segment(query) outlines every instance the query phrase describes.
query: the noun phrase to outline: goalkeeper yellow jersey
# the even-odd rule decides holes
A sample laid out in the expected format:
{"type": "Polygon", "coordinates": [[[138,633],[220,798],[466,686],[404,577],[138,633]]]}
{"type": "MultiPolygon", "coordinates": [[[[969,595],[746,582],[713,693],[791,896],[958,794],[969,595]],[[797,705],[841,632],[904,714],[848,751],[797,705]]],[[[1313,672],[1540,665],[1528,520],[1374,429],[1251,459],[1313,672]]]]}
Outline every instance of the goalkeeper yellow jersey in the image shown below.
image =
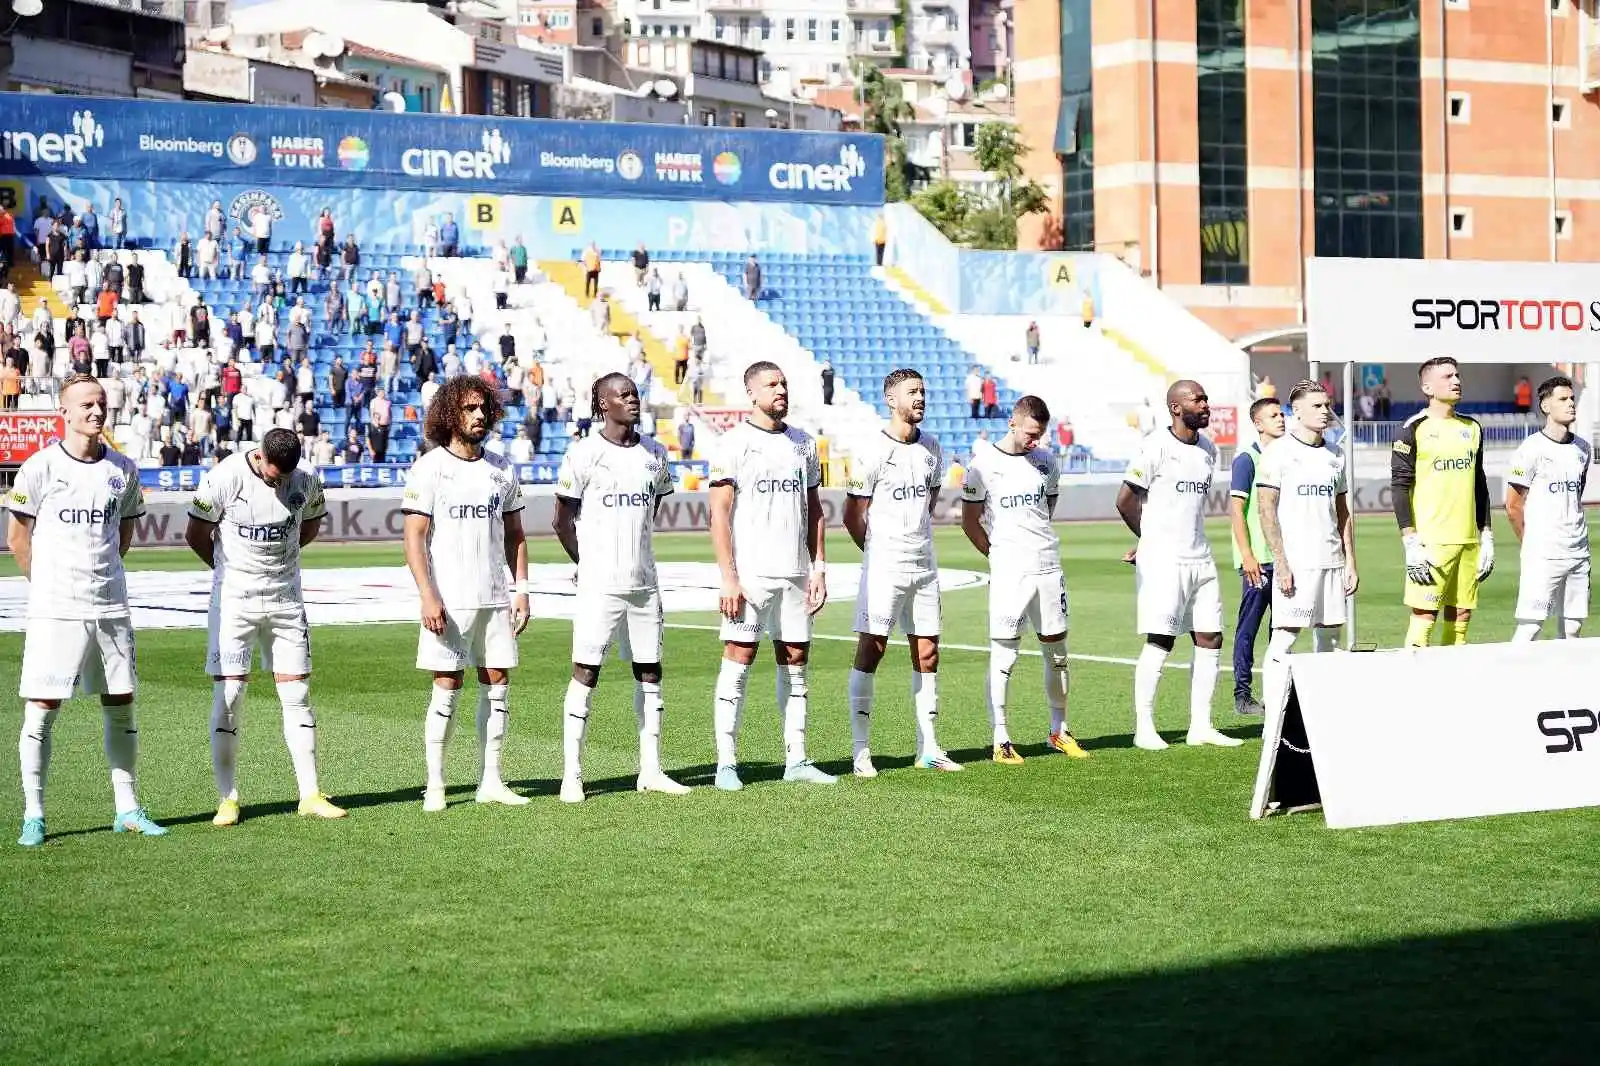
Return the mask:
{"type": "Polygon", "coordinates": [[[1483,464],[1482,427],[1472,418],[1458,414],[1433,418],[1424,410],[1406,421],[1391,448],[1391,485],[1394,509],[1400,528],[1414,527],[1425,545],[1467,545],[1479,543],[1479,531],[1488,524],[1489,496],[1483,464]]]}

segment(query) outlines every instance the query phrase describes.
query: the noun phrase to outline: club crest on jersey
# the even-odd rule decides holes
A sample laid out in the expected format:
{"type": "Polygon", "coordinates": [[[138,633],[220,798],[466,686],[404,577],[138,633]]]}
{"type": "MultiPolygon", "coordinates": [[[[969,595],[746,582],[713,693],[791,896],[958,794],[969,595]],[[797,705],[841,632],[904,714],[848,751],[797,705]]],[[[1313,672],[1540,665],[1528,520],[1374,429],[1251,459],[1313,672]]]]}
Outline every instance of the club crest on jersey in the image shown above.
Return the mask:
{"type": "Polygon", "coordinates": [[[304,494],[297,491],[289,494],[287,501],[291,509],[298,509],[304,505],[306,498],[304,494]]]}
{"type": "Polygon", "coordinates": [[[112,491],[120,492],[125,488],[126,482],[122,476],[118,475],[114,475],[108,479],[108,484],[112,491]]]}

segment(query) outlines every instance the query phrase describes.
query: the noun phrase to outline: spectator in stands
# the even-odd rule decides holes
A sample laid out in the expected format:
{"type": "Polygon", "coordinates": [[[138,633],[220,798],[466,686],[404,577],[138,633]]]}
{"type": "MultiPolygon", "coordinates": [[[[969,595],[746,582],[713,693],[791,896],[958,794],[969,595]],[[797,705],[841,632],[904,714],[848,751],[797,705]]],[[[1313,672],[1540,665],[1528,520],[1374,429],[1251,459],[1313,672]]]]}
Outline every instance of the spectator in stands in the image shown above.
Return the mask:
{"type": "Polygon", "coordinates": [[[204,221],[204,231],[220,246],[224,240],[226,234],[225,223],[225,217],[220,200],[214,200],[208,209],[204,221]]]}
{"type": "Polygon", "coordinates": [[[435,276],[433,280],[432,291],[432,303],[437,308],[443,308],[446,304],[447,293],[445,284],[441,278],[435,276]]]}
{"type": "Polygon", "coordinates": [[[703,403],[703,390],[706,370],[703,358],[692,356],[688,372],[688,381],[692,402],[697,406],[703,403]]]}
{"type": "Polygon", "coordinates": [[[392,391],[397,386],[400,362],[400,351],[392,345],[386,345],[377,362],[378,368],[377,382],[379,389],[384,392],[392,391]]]}
{"type": "Polygon", "coordinates": [[[307,291],[310,269],[310,261],[304,249],[303,242],[296,242],[288,258],[287,271],[290,295],[300,295],[307,291]]]}
{"type": "Polygon", "coordinates": [[[512,324],[508,319],[498,338],[498,348],[500,361],[505,364],[513,362],[517,357],[516,339],[512,329],[512,324]]]}
{"type": "Polygon", "coordinates": [[[460,253],[460,230],[452,214],[446,214],[439,233],[440,255],[447,258],[459,257],[460,253]]]}
{"type": "Polygon", "coordinates": [[[200,465],[202,457],[203,448],[200,440],[191,434],[186,434],[183,439],[180,461],[180,465],[191,467],[200,465]]]}
{"type": "Polygon", "coordinates": [[[969,371],[964,382],[965,395],[969,406],[969,418],[974,419],[980,418],[982,411],[983,378],[978,368],[974,365],[969,371]]]}
{"type": "MultiPolygon", "coordinates": [[[[405,339],[405,327],[400,321],[398,311],[391,311],[388,315],[382,330],[382,336],[385,343],[398,349],[405,339]]],[[[368,347],[370,351],[371,346],[370,341],[368,347]]]]}
{"type": "Polygon", "coordinates": [[[194,267],[195,259],[194,251],[188,232],[183,232],[176,247],[174,256],[176,264],[177,273],[180,278],[193,278],[195,273],[194,267]]]}
{"type": "Polygon", "coordinates": [[[672,290],[672,303],[675,310],[682,313],[687,310],[689,294],[687,284],[682,272],[680,271],[675,274],[672,290]]]}
{"type": "Polygon", "coordinates": [[[108,320],[115,316],[119,297],[118,292],[109,286],[105,286],[100,289],[96,296],[95,303],[96,309],[95,314],[99,325],[103,327],[108,320]]]}
{"type": "Polygon", "coordinates": [[[136,363],[143,360],[147,342],[146,328],[137,311],[133,311],[123,333],[123,341],[129,358],[136,363]]]}
{"type": "Polygon", "coordinates": [[[309,358],[303,355],[297,363],[295,374],[295,398],[298,404],[303,405],[313,401],[315,397],[315,375],[309,358]]]}
{"type": "Polygon", "coordinates": [[[368,409],[369,422],[368,433],[369,448],[373,463],[386,463],[392,413],[390,401],[387,392],[380,388],[373,396],[368,409]]]}
{"type": "Polygon", "coordinates": [[[680,421],[677,427],[676,431],[681,457],[685,461],[693,460],[695,452],[695,426],[689,410],[685,408],[680,411],[680,421]]]}
{"type": "Polygon", "coordinates": [[[403,311],[402,294],[398,271],[391,271],[387,280],[384,285],[384,309],[386,313],[390,313],[403,311]]]}
{"type": "Polygon", "coordinates": [[[413,375],[419,384],[425,382],[431,378],[438,368],[438,360],[428,339],[424,336],[423,341],[411,358],[413,375]]]}
{"type": "Polygon", "coordinates": [[[591,317],[596,330],[603,335],[610,335],[612,318],[610,302],[606,295],[602,293],[594,301],[591,306],[591,317]]]}
{"type": "Polygon", "coordinates": [[[88,286],[87,252],[76,252],[66,265],[65,273],[74,306],[83,304],[87,296],[88,286]]]}
{"type": "Polygon", "coordinates": [[[1067,458],[1075,444],[1075,432],[1069,416],[1062,415],[1057,424],[1057,449],[1060,456],[1063,460],[1067,458]]]}
{"type": "Polygon", "coordinates": [[[325,243],[331,248],[336,244],[336,224],[330,207],[325,206],[320,212],[315,224],[315,239],[320,243],[325,243]]]}
{"type": "Polygon", "coordinates": [[[1390,421],[1392,406],[1392,399],[1386,377],[1380,379],[1373,392],[1377,410],[1377,419],[1383,421],[1390,421]]]}
{"type": "Polygon", "coordinates": [[[326,430],[322,430],[318,435],[310,448],[311,457],[314,466],[321,467],[334,464],[335,450],[330,433],[326,430]]]}
{"type": "Polygon", "coordinates": [[[532,444],[525,426],[518,426],[514,437],[508,450],[508,458],[515,463],[528,463],[532,461],[533,451],[532,444]]]}
{"type": "Polygon", "coordinates": [[[433,275],[427,264],[427,260],[420,260],[413,277],[413,285],[416,292],[418,309],[426,309],[432,307],[434,303],[433,295],[433,275]]]}
{"type": "MultiPolygon", "coordinates": [[[[200,450],[209,451],[214,444],[211,440],[214,429],[214,419],[210,400],[203,395],[194,400],[188,418],[188,439],[198,444],[200,450]]],[[[186,461],[186,465],[195,465],[186,461]]]]}
{"type": "Polygon", "coordinates": [[[454,345],[448,345],[442,361],[442,371],[446,381],[461,374],[464,368],[463,362],[454,345]]]}
{"type": "Polygon", "coordinates": [[[125,327],[120,317],[113,315],[104,323],[104,329],[109,359],[120,365],[125,361],[126,347],[125,327]]]}
{"type": "Polygon", "coordinates": [[[491,260],[494,267],[498,270],[503,269],[509,272],[510,268],[510,255],[508,247],[504,239],[496,242],[491,254],[491,260]]]}
{"type": "Polygon", "coordinates": [[[167,419],[172,425],[183,425],[187,419],[190,389],[182,374],[175,372],[168,380],[166,385],[167,419]]]}
{"type": "Polygon", "coordinates": [[[54,228],[54,220],[47,214],[35,218],[32,225],[32,233],[34,248],[39,264],[42,277],[47,281],[51,276],[47,248],[49,235],[54,228]]]}
{"type": "Polygon", "coordinates": [[[94,251],[99,249],[102,245],[98,216],[93,203],[87,203],[79,221],[83,230],[84,246],[87,250],[94,251]]]}
{"type": "Polygon", "coordinates": [[[748,258],[743,269],[743,278],[746,297],[753,302],[759,299],[762,289],[762,271],[755,255],[751,254],[748,258]]]}
{"type": "Polygon", "coordinates": [[[631,360],[627,373],[629,377],[633,382],[644,405],[648,406],[650,402],[650,391],[654,381],[654,371],[641,352],[631,360]]]}
{"type": "Polygon", "coordinates": [[[601,266],[601,257],[597,245],[591,241],[581,254],[581,262],[584,273],[585,282],[584,297],[598,297],[601,266]]]}
{"type": "Polygon", "coordinates": [[[137,253],[130,253],[129,262],[126,268],[126,277],[127,299],[130,304],[141,304],[147,302],[145,280],[145,267],[140,261],[137,253]]]}
{"type": "Polygon", "coordinates": [[[440,374],[434,373],[423,383],[419,391],[419,399],[422,411],[425,415],[431,404],[433,399],[442,384],[442,378],[440,374]]]}
{"type": "Polygon", "coordinates": [[[366,313],[366,335],[373,336],[380,334],[387,314],[384,299],[384,284],[375,271],[368,283],[365,297],[366,313]]]}
{"type": "Polygon", "coordinates": [[[0,367],[0,409],[14,411],[18,409],[22,390],[22,374],[19,368],[8,358],[0,367]]]}
{"type": "Polygon", "coordinates": [[[692,353],[692,345],[691,338],[680,324],[672,343],[672,352],[674,364],[674,386],[681,386],[687,379],[689,365],[692,353]]]}
{"type": "Polygon", "coordinates": [[[1523,376],[1516,381],[1513,392],[1513,406],[1515,411],[1520,414],[1527,414],[1532,408],[1532,387],[1529,377],[1523,376]]]}
{"type": "Polygon", "coordinates": [[[120,198],[115,198],[108,219],[110,229],[111,245],[113,249],[121,250],[125,247],[128,230],[128,222],[127,213],[120,198]]]}
{"type": "Polygon", "coordinates": [[[647,306],[649,311],[661,311],[663,281],[657,268],[651,266],[645,284],[647,295],[647,306]]]}
{"type": "MultiPolygon", "coordinates": [[[[473,332],[474,306],[466,292],[462,291],[453,299],[454,312],[459,328],[459,333],[464,334],[470,338],[473,332]]],[[[456,340],[452,339],[447,343],[460,343],[456,340]]]]}
{"type": "Polygon", "coordinates": [[[254,254],[257,245],[253,237],[244,228],[237,228],[235,235],[235,240],[231,245],[225,244],[223,249],[228,252],[228,270],[230,278],[237,279],[245,276],[245,265],[254,254]]]}
{"type": "Polygon", "coordinates": [[[272,286],[272,272],[266,257],[262,254],[257,260],[251,271],[252,298],[258,304],[270,298],[272,286]]]}
{"type": "Polygon", "coordinates": [[[337,252],[333,238],[331,234],[320,234],[315,242],[312,255],[319,281],[325,281],[329,275],[337,252]]]}
{"type": "Polygon", "coordinates": [[[53,221],[51,230],[46,243],[46,255],[50,268],[46,273],[46,278],[62,275],[69,250],[68,232],[59,221],[53,221]]]}
{"type": "Polygon", "coordinates": [[[12,324],[18,317],[21,311],[21,301],[16,292],[14,284],[6,283],[0,290],[0,330],[9,330],[12,324]]]}
{"type": "Polygon", "coordinates": [[[347,430],[347,439],[339,454],[338,462],[347,465],[357,465],[361,463],[363,454],[362,444],[359,429],[352,424],[347,430]]]}
{"type": "Polygon", "coordinates": [[[430,216],[424,227],[420,249],[423,257],[437,257],[441,254],[440,229],[437,216],[430,216]]]}
{"type": "Polygon", "coordinates": [[[275,318],[271,312],[270,305],[264,305],[262,311],[256,315],[254,336],[257,359],[264,364],[275,360],[277,339],[275,318]]]}
{"type": "Polygon", "coordinates": [[[160,429],[158,454],[160,465],[164,468],[170,468],[178,466],[181,460],[182,451],[173,438],[172,427],[163,425],[160,429]]]}
{"type": "Polygon", "coordinates": [[[1375,398],[1370,390],[1363,390],[1358,398],[1357,405],[1360,419],[1366,421],[1374,421],[1377,406],[1375,398]]]}
{"type": "Polygon", "coordinates": [[[91,251],[86,228],[85,228],[80,216],[72,216],[67,224],[69,251],[73,253],[91,251]]]}
{"type": "Polygon", "coordinates": [[[91,357],[94,365],[95,376],[103,378],[107,375],[110,361],[109,346],[105,329],[103,324],[96,324],[90,336],[91,357]]]}
{"type": "Polygon", "coordinates": [[[209,348],[212,342],[210,313],[206,304],[202,302],[197,304],[190,309],[190,329],[189,334],[195,347],[204,348],[209,348]]]}
{"type": "Polygon", "coordinates": [[[127,384],[120,375],[110,375],[101,382],[106,395],[106,424],[114,426],[121,422],[127,397],[127,384]]]}
{"type": "Polygon", "coordinates": [[[885,217],[881,213],[875,217],[872,229],[872,241],[874,248],[876,266],[883,267],[885,254],[888,237],[888,230],[885,217]]]}
{"type": "Polygon", "coordinates": [[[115,253],[107,252],[102,274],[102,287],[112,289],[117,295],[120,302],[124,291],[125,279],[125,271],[115,253]]]}
{"type": "Polygon", "coordinates": [[[1036,321],[1030,321],[1025,333],[1025,343],[1027,355],[1027,363],[1034,366],[1039,362],[1040,340],[1040,331],[1036,321]]]}
{"type": "Polygon", "coordinates": [[[359,246],[355,234],[348,234],[341,252],[342,275],[341,280],[348,280],[356,277],[359,270],[361,259],[359,246]]]}
{"type": "Polygon", "coordinates": [[[529,258],[527,249],[520,234],[518,234],[510,249],[510,261],[513,272],[515,284],[526,284],[529,258]]]}
{"type": "Polygon", "coordinates": [[[641,288],[645,286],[648,271],[650,264],[650,258],[644,242],[640,241],[631,255],[631,259],[634,271],[636,285],[641,288]]]}
{"type": "Polygon", "coordinates": [[[1321,388],[1328,395],[1330,403],[1337,414],[1339,408],[1335,382],[1331,370],[1326,370],[1323,374],[1321,382],[1321,388]]]}
{"type": "Polygon", "coordinates": [[[999,417],[998,400],[998,388],[995,379],[990,375],[986,375],[983,382],[982,395],[986,417],[991,419],[999,417]]]}
{"type": "Polygon", "coordinates": [[[254,247],[254,252],[257,256],[264,257],[270,252],[272,231],[272,212],[264,207],[257,207],[251,213],[249,219],[249,231],[254,247]]]}
{"type": "Polygon", "coordinates": [[[9,271],[15,263],[17,254],[16,222],[14,217],[4,204],[0,204],[0,283],[4,282],[9,271]]]}
{"type": "Polygon", "coordinates": [[[351,332],[351,324],[343,289],[339,283],[329,284],[324,300],[324,316],[328,329],[333,332],[343,331],[347,333],[351,332]]]}
{"type": "Polygon", "coordinates": [[[547,376],[546,381],[541,393],[541,417],[547,423],[554,423],[564,420],[560,402],[560,390],[552,377],[547,376]]]}
{"type": "Polygon", "coordinates": [[[73,328],[68,346],[70,357],[72,373],[92,374],[93,370],[90,345],[84,328],[81,324],[73,328]]]}
{"type": "Polygon", "coordinates": [[[502,311],[507,309],[509,305],[509,294],[511,283],[511,278],[509,266],[497,266],[493,271],[490,281],[495,303],[495,308],[502,311]]]}
{"type": "Polygon", "coordinates": [[[346,404],[346,390],[348,371],[340,356],[335,356],[329,371],[329,382],[332,405],[336,408],[343,408],[346,404]]]}
{"type": "Polygon", "coordinates": [[[823,404],[830,407],[833,402],[835,383],[835,372],[830,361],[825,359],[821,364],[820,376],[823,404]]]}

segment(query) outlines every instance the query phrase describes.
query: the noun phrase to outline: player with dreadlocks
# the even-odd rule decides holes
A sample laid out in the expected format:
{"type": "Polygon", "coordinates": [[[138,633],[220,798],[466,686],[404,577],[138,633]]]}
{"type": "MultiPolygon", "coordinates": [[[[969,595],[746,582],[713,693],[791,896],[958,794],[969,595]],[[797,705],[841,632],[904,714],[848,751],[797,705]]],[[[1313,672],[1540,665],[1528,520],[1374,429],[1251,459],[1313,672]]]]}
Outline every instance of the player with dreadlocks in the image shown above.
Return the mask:
{"type": "Polygon", "coordinates": [[[422,619],[416,667],[433,673],[433,687],[425,724],[426,783],[424,811],[445,810],[444,753],[467,666],[476,667],[479,686],[477,721],[482,770],[476,801],[517,806],[529,801],[504,785],[499,762],[507,728],[509,672],[518,665],[517,640],[528,622],[527,555],[521,516],[524,505],[518,482],[507,460],[483,447],[490,433],[498,433],[503,408],[494,393],[477,377],[457,376],[444,383],[434,398],[425,420],[425,435],[432,447],[411,466],[403,497],[405,557],[420,594],[422,619]]]}
{"type": "Polygon", "coordinates": [[[563,723],[564,767],[560,798],[569,804],[584,801],[581,760],[593,694],[607,650],[620,635],[619,654],[631,662],[635,683],[634,706],[639,735],[638,791],[682,795],[691,791],[662,772],[660,756],[662,713],[662,606],[652,544],[655,515],[661,499],[675,491],[665,448],[658,441],[638,434],[641,400],[635,383],[622,373],[610,373],[595,381],[590,399],[599,430],[569,445],[558,475],[553,531],[577,568],[578,597],[573,629],[572,674],[565,699],[563,723]]]}

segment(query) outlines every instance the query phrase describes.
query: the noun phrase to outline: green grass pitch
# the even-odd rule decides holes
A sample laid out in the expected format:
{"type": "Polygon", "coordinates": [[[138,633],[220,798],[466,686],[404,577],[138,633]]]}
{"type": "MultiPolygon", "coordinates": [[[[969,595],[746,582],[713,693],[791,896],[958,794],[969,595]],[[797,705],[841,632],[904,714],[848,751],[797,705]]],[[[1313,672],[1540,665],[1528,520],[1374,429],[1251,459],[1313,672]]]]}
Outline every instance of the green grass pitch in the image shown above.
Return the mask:
{"type": "MultiPolygon", "coordinates": [[[[1239,750],[1131,749],[1131,667],[1115,661],[1073,664],[1072,725],[1095,756],[1085,763],[1042,754],[1045,719],[1037,658],[1024,659],[1013,680],[1013,731],[1029,760],[1018,769],[988,763],[983,653],[947,650],[942,669],[942,740],[969,768],[958,776],[909,769],[913,733],[905,650],[892,650],[880,674],[874,744],[884,776],[827,789],[779,784],[780,730],[765,651],[753,676],[741,747],[755,784],[737,796],[701,787],[685,799],[635,795],[630,677],[609,663],[597,696],[586,768],[594,798],[576,809],[555,801],[570,633],[563,621],[531,624],[513,686],[507,776],[537,800],[521,810],[475,808],[470,710],[449,757],[453,807],[441,816],[421,813],[423,677],[413,669],[414,625],[322,627],[313,636],[324,787],[353,811],[339,824],[297,819],[274,692],[257,677],[246,712],[240,777],[247,819],[236,830],[213,830],[202,632],[140,634],[141,795],[172,835],[147,841],[109,834],[109,790],[93,704],[73,702],[57,728],[50,796],[50,844],[31,854],[9,844],[21,811],[15,757],[0,756],[6,837],[0,852],[0,1063],[660,1063],[963,1062],[1584,1063],[1600,1055],[1599,811],[1583,811],[1332,833],[1316,814],[1252,824],[1244,816],[1259,750],[1258,726],[1233,716],[1226,672],[1216,698],[1217,723],[1252,739],[1239,750]]],[[[1110,525],[1062,526],[1077,653],[1116,659],[1137,655],[1126,534],[1110,525]]],[[[667,639],[665,762],[688,783],[709,785],[711,690],[720,650],[712,633],[674,627],[667,639]]],[[[1390,520],[1360,522],[1362,635],[1392,647],[1402,634],[1399,543],[1390,520]]],[[[811,747],[824,766],[846,770],[848,641],[820,640],[813,651],[811,747]]],[[[1501,528],[1501,567],[1486,587],[1474,639],[1507,638],[1517,573],[1515,540],[1501,528]]],[[[945,597],[946,642],[985,644],[983,590],[945,597]]],[[[307,566],[400,563],[398,547],[313,547],[307,566]]],[[[1186,722],[1187,672],[1168,670],[1158,716],[1169,737],[1186,722]]],[[[708,559],[705,536],[660,537],[663,559],[708,559]]],[[[0,690],[15,692],[21,637],[1,635],[0,690]]],[[[944,566],[981,567],[956,530],[939,533],[944,566]]],[[[818,633],[848,636],[852,607],[838,602],[820,616],[818,633]]],[[[134,567],[198,566],[180,553],[138,552],[134,567]]],[[[534,561],[556,561],[554,542],[532,542],[534,561]]],[[[1399,707],[1422,692],[1370,692],[1399,707]]],[[[855,558],[835,529],[831,557],[855,558]]],[[[672,624],[710,625],[710,616],[680,615],[672,624]]]]}

